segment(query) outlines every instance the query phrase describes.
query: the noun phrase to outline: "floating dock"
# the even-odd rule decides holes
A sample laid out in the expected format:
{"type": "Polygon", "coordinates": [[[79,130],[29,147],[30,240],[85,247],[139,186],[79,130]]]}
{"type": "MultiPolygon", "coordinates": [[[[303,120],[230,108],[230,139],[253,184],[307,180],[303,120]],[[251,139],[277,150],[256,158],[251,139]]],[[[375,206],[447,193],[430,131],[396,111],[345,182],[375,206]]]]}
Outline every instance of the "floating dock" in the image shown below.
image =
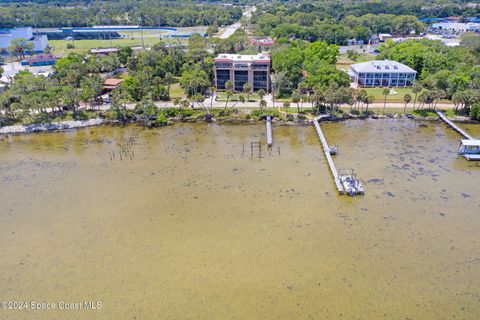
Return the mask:
{"type": "Polygon", "coordinates": [[[331,172],[334,179],[335,184],[339,194],[344,194],[345,192],[342,184],[339,178],[338,172],[335,166],[332,158],[330,154],[330,149],[328,146],[327,142],[323,133],[320,127],[318,120],[329,116],[321,116],[317,119],[314,119],[313,123],[314,123],[315,128],[320,140],[323,150],[329,166],[331,172]]]}
{"type": "Polygon", "coordinates": [[[272,125],[272,116],[267,116],[266,119],[266,125],[267,143],[268,147],[271,148],[273,144],[273,140],[272,125]]]}
{"type": "Polygon", "coordinates": [[[435,111],[442,121],[443,121],[452,128],[460,134],[467,139],[469,139],[473,140],[473,137],[460,128],[450,120],[440,111],[437,110],[435,111]]]}

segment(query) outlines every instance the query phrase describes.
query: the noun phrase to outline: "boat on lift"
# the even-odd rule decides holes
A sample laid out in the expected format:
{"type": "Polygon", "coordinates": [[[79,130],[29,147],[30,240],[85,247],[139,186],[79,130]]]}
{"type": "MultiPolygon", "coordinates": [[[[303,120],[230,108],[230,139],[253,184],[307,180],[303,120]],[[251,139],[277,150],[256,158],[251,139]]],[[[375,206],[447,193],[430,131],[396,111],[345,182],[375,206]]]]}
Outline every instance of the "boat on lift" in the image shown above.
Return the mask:
{"type": "Polygon", "coordinates": [[[480,161],[480,140],[470,139],[464,139],[460,140],[460,145],[458,150],[458,154],[463,155],[467,160],[480,161]]]}
{"type": "Polygon", "coordinates": [[[364,189],[362,184],[358,178],[357,177],[353,169],[340,169],[339,172],[338,178],[344,189],[345,193],[351,196],[360,195],[364,195],[364,189]]]}

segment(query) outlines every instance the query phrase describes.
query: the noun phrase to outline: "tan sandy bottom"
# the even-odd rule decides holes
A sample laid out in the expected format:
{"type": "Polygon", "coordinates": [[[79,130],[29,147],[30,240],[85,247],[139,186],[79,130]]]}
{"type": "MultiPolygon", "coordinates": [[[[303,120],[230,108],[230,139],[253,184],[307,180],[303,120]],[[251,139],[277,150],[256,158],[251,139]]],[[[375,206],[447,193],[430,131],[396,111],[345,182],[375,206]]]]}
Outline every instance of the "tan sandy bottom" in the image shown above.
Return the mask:
{"type": "MultiPolygon", "coordinates": [[[[354,198],[337,196],[313,127],[274,127],[274,150],[250,157],[250,141],[262,141],[265,149],[265,126],[178,125],[136,133],[136,128],[97,127],[68,132],[13,136],[0,143],[0,300],[5,301],[68,302],[101,301],[101,310],[0,310],[1,319],[480,319],[480,164],[455,157],[459,136],[440,123],[384,120],[322,124],[329,143],[338,144],[340,153],[334,159],[339,168],[354,168],[365,184],[366,196],[354,198]],[[119,149],[133,141],[119,161],[119,149]]],[[[475,136],[480,137],[480,126],[462,125],[475,136]]]]}

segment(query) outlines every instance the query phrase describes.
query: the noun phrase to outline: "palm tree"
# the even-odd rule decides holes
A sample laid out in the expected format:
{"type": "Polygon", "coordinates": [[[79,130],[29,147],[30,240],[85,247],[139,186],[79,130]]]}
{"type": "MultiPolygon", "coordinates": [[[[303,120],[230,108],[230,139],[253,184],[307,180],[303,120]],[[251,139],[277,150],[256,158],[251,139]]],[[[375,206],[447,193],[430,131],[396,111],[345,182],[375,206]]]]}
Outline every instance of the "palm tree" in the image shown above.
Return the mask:
{"type": "Polygon", "coordinates": [[[293,90],[292,97],[292,102],[295,103],[296,103],[297,107],[297,112],[300,113],[300,108],[299,103],[301,99],[301,97],[300,93],[296,90],[294,92],[293,90]]]}
{"type": "Polygon", "coordinates": [[[226,95],[227,97],[224,109],[226,109],[230,98],[233,94],[233,82],[229,80],[225,82],[226,95]]]}
{"type": "Polygon", "coordinates": [[[243,91],[247,96],[247,101],[249,101],[249,97],[252,91],[252,86],[247,82],[246,82],[243,87],[243,91]]]}
{"type": "Polygon", "coordinates": [[[362,112],[363,110],[363,104],[364,104],[366,99],[368,95],[367,91],[364,89],[362,89],[357,96],[356,99],[358,102],[358,107],[360,107],[360,102],[362,105],[362,112]]]}
{"type": "Polygon", "coordinates": [[[366,111],[368,112],[369,103],[370,104],[374,102],[374,97],[372,95],[368,95],[365,99],[364,103],[366,104],[366,111]]]}
{"type": "Polygon", "coordinates": [[[233,91],[232,90],[228,90],[226,91],[226,95],[227,99],[226,100],[224,109],[226,110],[227,108],[228,103],[230,98],[232,97],[233,93],[233,91]]]}
{"type": "Polygon", "coordinates": [[[407,93],[407,94],[404,95],[404,99],[403,99],[405,104],[404,105],[404,109],[403,113],[405,114],[406,113],[406,109],[408,102],[409,104],[412,99],[411,95],[407,93]]]}
{"type": "Polygon", "coordinates": [[[308,91],[308,87],[306,83],[304,82],[300,82],[298,85],[298,91],[300,95],[301,103],[301,107],[303,110],[303,103],[305,99],[304,98],[305,93],[308,91]]]}
{"type": "Polygon", "coordinates": [[[165,80],[167,83],[167,93],[169,99],[170,97],[170,86],[174,79],[174,75],[170,72],[167,72],[165,75],[165,80]]]}
{"type": "Polygon", "coordinates": [[[182,109],[183,108],[187,108],[191,105],[190,104],[189,100],[185,99],[184,99],[179,102],[179,103],[182,109]]]}
{"type": "Polygon", "coordinates": [[[173,99],[173,105],[175,106],[180,105],[180,100],[182,100],[178,97],[177,97],[173,99]]]}
{"type": "Polygon", "coordinates": [[[240,94],[238,100],[239,101],[236,101],[232,106],[232,110],[238,103],[242,102],[240,103],[244,104],[246,100],[245,99],[244,95],[242,94],[240,94]]]}
{"type": "Polygon", "coordinates": [[[440,99],[442,99],[446,97],[446,92],[444,90],[440,89],[434,92],[434,98],[435,102],[434,105],[434,109],[438,108],[437,107],[437,103],[438,103],[440,99]]]}
{"type": "Polygon", "coordinates": [[[417,100],[417,96],[419,92],[423,89],[421,85],[417,82],[415,82],[412,87],[412,93],[414,93],[414,100],[413,109],[415,109],[416,104],[417,100]]]}
{"type": "Polygon", "coordinates": [[[267,103],[262,97],[260,101],[259,100],[259,105],[261,112],[261,114],[263,114],[263,110],[267,105],[267,103]]]}
{"type": "Polygon", "coordinates": [[[384,101],[383,114],[385,114],[386,104],[387,96],[389,95],[390,91],[388,88],[385,88],[382,93],[384,97],[384,101]]]}
{"type": "Polygon", "coordinates": [[[260,100],[262,100],[266,94],[265,90],[261,89],[257,91],[257,93],[260,98],[260,100]]]}

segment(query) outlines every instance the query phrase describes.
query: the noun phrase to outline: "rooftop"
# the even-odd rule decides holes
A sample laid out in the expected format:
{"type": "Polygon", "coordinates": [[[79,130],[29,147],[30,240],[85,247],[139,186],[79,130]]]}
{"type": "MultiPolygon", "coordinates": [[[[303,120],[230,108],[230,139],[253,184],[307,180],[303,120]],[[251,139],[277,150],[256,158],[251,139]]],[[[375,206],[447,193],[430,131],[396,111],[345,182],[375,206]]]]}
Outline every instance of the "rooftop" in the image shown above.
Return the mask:
{"type": "Polygon", "coordinates": [[[270,61],[270,54],[267,52],[263,52],[255,55],[248,55],[228,54],[220,54],[214,59],[217,60],[230,60],[234,62],[249,62],[261,60],[266,60],[270,61]]]}
{"type": "Polygon", "coordinates": [[[118,86],[122,81],[123,83],[123,79],[109,78],[105,80],[104,85],[105,86],[118,86]]]}
{"type": "Polygon", "coordinates": [[[357,72],[388,72],[409,73],[417,73],[416,71],[409,67],[401,63],[395,61],[389,60],[374,60],[372,61],[364,62],[351,65],[351,68],[357,72]]]}
{"type": "Polygon", "coordinates": [[[91,49],[90,52],[91,53],[93,54],[98,53],[110,53],[119,51],[119,49],[117,48],[102,48],[98,49],[99,48],[95,49],[91,49]]]}

